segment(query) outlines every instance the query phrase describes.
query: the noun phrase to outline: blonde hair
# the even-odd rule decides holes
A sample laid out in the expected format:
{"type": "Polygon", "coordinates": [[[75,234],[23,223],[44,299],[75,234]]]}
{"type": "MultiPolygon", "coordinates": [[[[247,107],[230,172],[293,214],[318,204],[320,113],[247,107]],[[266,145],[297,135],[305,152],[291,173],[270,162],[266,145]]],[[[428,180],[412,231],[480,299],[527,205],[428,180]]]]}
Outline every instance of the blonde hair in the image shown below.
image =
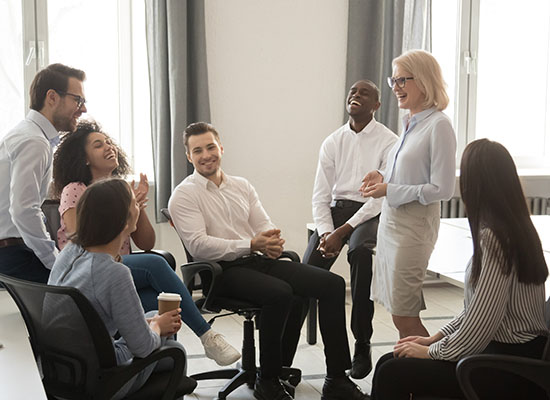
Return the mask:
{"type": "Polygon", "coordinates": [[[416,84],[425,96],[425,100],[423,104],[424,109],[435,107],[440,111],[444,110],[447,106],[449,102],[449,98],[446,92],[446,84],[443,78],[441,68],[437,61],[430,52],[422,50],[409,50],[393,60],[392,67],[398,66],[413,76],[416,84]]]}

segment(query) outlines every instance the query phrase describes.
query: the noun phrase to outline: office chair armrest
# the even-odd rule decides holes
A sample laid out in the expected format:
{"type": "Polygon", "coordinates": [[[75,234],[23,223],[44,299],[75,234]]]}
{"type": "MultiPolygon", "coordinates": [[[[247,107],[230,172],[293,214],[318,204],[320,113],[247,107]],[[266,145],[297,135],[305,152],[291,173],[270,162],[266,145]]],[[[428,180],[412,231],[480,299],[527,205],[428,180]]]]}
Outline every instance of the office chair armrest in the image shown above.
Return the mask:
{"type": "Polygon", "coordinates": [[[201,279],[208,280],[202,282],[203,295],[205,296],[204,302],[200,308],[205,311],[218,313],[222,309],[213,305],[219,285],[217,283],[220,278],[223,271],[219,263],[213,262],[202,261],[198,262],[193,262],[181,265],[181,270],[184,283],[191,293],[195,277],[199,273],[206,271],[207,275],[202,274],[201,279]]]}
{"type": "MultiPolygon", "coordinates": [[[[496,370],[509,372],[525,378],[530,381],[545,389],[547,393],[550,393],[550,382],[548,378],[550,374],[550,362],[537,359],[523,357],[504,355],[480,354],[466,357],[458,362],[456,373],[461,388],[468,400],[480,400],[472,385],[471,377],[477,368],[490,368],[496,370]]],[[[494,385],[498,385],[497,381],[494,385]]]]}
{"type": "Polygon", "coordinates": [[[278,257],[279,259],[283,258],[287,258],[294,262],[300,262],[300,258],[298,254],[296,252],[289,250],[285,250],[287,251],[283,251],[281,255],[278,257]]]}
{"type": "Polygon", "coordinates": [[[136,250],[138,251],[132,251],[131,254],[153,254],[158,255],[164,258],[166,261],[175,272],[176,268],[176,261],[173,255],[169,252],[165,250],[156,249],[152,249],[148,251],[136,250]]]}
{"type": "Polygon", "coordinates": [[[166,390],[163,394],[162,400],[170,400],[174,399],[179,380],[183,377],[186,370],[186,354],[181,348],[164,346],[155,350],[145,358],[134,358],[130,364],[119,366],[106,370],[106,381],[99,393],[99,398],[109,399],[133,377],[140,372],[153,363],[165,358],[172,358],[174,363],[166,390]]]}

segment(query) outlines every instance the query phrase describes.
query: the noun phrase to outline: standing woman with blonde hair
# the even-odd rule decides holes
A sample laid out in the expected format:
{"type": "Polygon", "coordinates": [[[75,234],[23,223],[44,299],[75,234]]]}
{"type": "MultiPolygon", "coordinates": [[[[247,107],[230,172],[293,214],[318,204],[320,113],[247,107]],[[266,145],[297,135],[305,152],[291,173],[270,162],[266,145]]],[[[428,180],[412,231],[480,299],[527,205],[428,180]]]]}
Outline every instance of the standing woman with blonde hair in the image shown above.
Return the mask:
{"type": "Polygon", "coordinates": [[[411,50],[393,60],[393,76],[388,78],[388,83],[397,98],[399,107],[410,111],[403,119],[404,130],[389,154],[385,171],[371,171],[365,177],[361,188],[364,197],[384,198],[378,233],[377,256],[372,283],[371,295],[374,300],[384,305],[390,313],[401,338],[414,335],[429,336],[418,315],[425,308],[422,287],[429,259],[437,239],[440,219],[440,201],[450,199],[455,190],[456,139],[450,120],[443,112],[449,102],[440,66],[431,54],[422,50],[411,50]]]}

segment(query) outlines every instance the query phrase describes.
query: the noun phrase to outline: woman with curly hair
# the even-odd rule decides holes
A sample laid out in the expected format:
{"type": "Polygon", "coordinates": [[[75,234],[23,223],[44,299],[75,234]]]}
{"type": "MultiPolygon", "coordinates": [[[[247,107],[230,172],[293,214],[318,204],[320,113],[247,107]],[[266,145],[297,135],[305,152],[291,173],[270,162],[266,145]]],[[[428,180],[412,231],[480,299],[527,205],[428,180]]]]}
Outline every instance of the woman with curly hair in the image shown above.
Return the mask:
{"type": "MultiPolygon", "coordinates": [[[[145,311],[157,310],[157,297],[160,292],[178,293],[182,296],[181,318],[202,341],[207,357],[214,359],[220,365],[228,365],[240,358],[239,352],[226,342],[221,334],[214,332],[202,316],[192,300],[188,291],[181,280],[174,272],[163,257],[153,254],[130,254],[130,236],[137,247],[146,251],[152,249],[155,243],[155,232],[144,210],[147,205],[148,182],[146,175],[140,174],[140,184],[131,183],[140,212],[135,231],[123,241],[119,254],[121,262],[130,269],[136,288],[145,311]]],[[[53,164],[54,194],[60,201],[59,211],[61,218],[61,226],[58,232],[58,243],[61,250],[76,230],[76,205],[89,184],[111,177],[125,177],[131,170],[125,154],[100,127],[95,121],[80,121],[75,132],[64,134],[55,154],[53,164]]]]}

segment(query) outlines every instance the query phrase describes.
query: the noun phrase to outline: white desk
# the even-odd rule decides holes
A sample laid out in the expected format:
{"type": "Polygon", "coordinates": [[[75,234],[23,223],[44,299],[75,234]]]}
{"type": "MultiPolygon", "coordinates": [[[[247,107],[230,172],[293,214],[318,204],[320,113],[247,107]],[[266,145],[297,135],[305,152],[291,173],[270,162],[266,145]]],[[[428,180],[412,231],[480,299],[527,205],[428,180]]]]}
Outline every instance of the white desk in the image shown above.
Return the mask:
{"type": "Polygon", "coordinates": [[[24,322],[14,302],[6,291],[2,290],[0,293],[0,342],[4,347],[0,349],[0,398],[14,400],[26,400],[31,399],[35,400],[47,399],[29,341],[28,336],[24,322]]]}
{"type": "MultiPolygon", "coordinates": [[[[464,287],[464,280],[465,268],[473,253],[473,245],[467,218],[450,218],[448,219],[442,219],[440,227],[438,239],[428,265],[428,273],[459,287],[464,287]]],[[[546,215],[531,217],[541,240],[547,265],[550,267],[550,216],[546,215]]],[[[546,281],[546,294],[550,293],[550,280],[546,281]]]]}

